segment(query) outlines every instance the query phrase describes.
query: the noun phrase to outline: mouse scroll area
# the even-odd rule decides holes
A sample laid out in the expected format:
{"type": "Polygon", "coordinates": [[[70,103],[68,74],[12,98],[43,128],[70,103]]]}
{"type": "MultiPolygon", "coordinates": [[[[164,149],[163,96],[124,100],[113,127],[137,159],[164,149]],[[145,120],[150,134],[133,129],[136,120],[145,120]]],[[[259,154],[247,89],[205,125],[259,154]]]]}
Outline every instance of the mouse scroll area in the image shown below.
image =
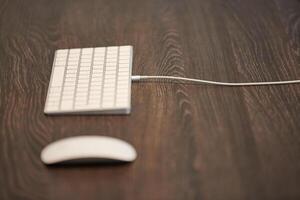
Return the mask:
{"type": "Polygon", "coordinates": [[[41,153],[41,159],[44,163],[48,165],[61,164],[93,164],[97,163],[104,164],[123,162],[131,162],[135,160],[137,156],[136,152],[132,145],[122,140],[115,138],[103,136],[77,136],[59,140],[55,142],[51,143],[44,148],[41,153]]]}

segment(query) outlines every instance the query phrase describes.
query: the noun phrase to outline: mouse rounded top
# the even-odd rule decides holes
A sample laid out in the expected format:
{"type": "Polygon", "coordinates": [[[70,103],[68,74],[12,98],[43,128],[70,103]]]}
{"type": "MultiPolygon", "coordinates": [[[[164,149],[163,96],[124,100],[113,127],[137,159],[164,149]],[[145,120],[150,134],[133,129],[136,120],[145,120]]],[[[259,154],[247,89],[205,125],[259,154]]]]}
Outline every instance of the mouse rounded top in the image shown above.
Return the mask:
{"type": "Polygon", "coordinates": [[[42,150],[41,155],[41,160],[46,164],[71,163],[80,163],[103,162],[130,162],[136,160],[137,154],[133,146],[122,140],[115,138],[104,136],[76,136],[59,140],[49,144],[42,150]]]}

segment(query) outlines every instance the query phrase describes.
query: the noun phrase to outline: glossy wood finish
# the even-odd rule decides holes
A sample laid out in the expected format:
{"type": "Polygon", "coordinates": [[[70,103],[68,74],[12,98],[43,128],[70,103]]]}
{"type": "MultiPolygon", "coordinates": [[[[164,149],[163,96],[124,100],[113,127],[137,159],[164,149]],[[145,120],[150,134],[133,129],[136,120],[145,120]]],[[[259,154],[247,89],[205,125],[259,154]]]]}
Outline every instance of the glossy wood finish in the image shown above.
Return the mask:
{"type": "Polygon", "coordinates": [[[0,200],[29,199],[47,200],[74,199],[203,199],[207,200],[242,199],[300,199],[300,85],[249,87],[234,88],[164,82],[134,83],[132,87],[132,114],[127,116],[44,116],[43,111],[54,52],[57,48],[67,48],[132,44],[134,48],[133,74],[152,75],[173,75],[223,81],[260,81],[283,80],[300,78],[300,0],[294,0],[126,0],[0,0],[0,200]],[[113,166],[48,167],[42,164],[39,157],[42,148],[49,143],[61,138],[86,134],[114,136],[130,142],[135,146],[139,154],[137,161],[129,165],[113,166]]]}

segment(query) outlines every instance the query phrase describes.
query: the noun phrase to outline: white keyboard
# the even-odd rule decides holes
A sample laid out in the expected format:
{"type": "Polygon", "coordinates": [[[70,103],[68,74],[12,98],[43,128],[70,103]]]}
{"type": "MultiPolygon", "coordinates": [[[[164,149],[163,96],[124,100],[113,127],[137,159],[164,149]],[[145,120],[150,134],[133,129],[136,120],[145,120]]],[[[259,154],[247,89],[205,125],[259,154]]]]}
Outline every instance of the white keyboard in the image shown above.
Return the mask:
{"type": "Polygon", "coordinates": [[[68,113],[85,114],[126,114],[130,113],[131,103],[131,79],[132,57],[132,46],[115,46],[113,47],[101,47],[93,48],[71,49],[61,49],[56,51],[52,69],[52,72],[44,112],[47,114],[64,114],[68,113]]]}

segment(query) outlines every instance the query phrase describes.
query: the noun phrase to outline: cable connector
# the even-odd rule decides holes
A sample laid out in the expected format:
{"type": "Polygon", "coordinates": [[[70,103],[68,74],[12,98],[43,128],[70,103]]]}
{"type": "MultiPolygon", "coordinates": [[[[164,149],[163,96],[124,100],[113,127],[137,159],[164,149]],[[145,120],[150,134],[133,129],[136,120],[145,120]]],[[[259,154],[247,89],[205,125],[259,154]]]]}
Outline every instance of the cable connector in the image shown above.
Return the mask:
{"type": "Polygon", "coordinates": [[[135,75],[131,76],[131,78],[132,81],[137,81],[141,80],[141,76],[139,75],[135,75]]]}

